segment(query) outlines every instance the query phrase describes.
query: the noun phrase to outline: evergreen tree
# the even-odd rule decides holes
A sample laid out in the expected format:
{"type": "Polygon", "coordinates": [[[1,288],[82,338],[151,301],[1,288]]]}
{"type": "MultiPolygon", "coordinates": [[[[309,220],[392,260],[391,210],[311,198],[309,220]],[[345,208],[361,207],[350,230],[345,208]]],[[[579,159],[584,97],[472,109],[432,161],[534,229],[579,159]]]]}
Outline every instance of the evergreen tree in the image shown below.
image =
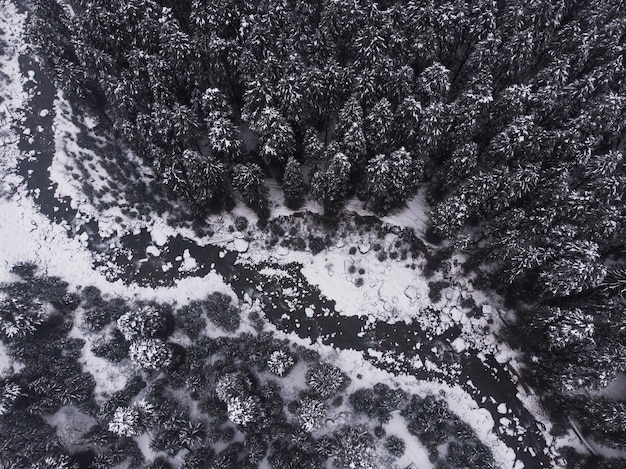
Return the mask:
{"type": "Polygon", "coordinates": [[[283,177],[283,185],[286,205],[291,208],[296,209],[301,205],[305,196],[306,189],[304,184],[301,165],[295,158],[291,157],[287,163],[283,177]]]}
{"type": "Polygon", "coordinates": [[[267,189],[264,183],[264,176],[260,167],[253,163],[248,165],[239,164],[234,167],[233,172],[233,187],[242,195],[244,202],[254,210],[258,214],[260,218],[265,218],[269,217],[269,203],[267,193],[267,189]]]}
{"type": "Polygon", "coordinates": [[[388,155],[376,155],[369,163],[367,167],[367,173],[366,189],[369,201],[374,212],[384,214],[412,195],[417,188],[418,180],[421,176],[423,165],[413,160],[411,156],[403,147],[388,155]]]}
{"type": "Polygon", "coordinates": [[[328,215],[335,215],[340,209],[347,195],[351,167],[351,164],[347,156],[343,153],[336,151],[336,147],[330,146],[328,152],[332,155],[327,167],[323,170],[318,170],[313,177],[311,184],[312,195],[324,206],[324,212],[328,215]]]}

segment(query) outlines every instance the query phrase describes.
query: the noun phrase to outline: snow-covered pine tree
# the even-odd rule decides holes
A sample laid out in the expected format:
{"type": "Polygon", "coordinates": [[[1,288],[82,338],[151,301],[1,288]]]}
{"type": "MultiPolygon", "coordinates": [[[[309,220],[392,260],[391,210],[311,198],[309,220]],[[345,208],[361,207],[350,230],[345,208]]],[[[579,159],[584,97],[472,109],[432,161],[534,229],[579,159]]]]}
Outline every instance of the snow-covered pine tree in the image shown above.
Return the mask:
{"type": "Polygon", "coordinates": [[[255,211],[259,217],[264,219],[269,217],[269,209],[268,192],[264,182],[264,176],[260,167],[254,163],[245,165],[240,163],[233,168],[233,186],[241,195],[245,203],[255,211]]]}
{"type": "Polygon", "coordinates": [[[116,409],[108,426],[109,431],[119,436],[136,436],[142,433],[150,426],[154,413],[154,407],[148,402],[142,399],[129,406],[121,406],[116,409]]]}
{"type": "Polygon", "coordinates": [[[314,398],[305,397],[299,401],[296,416],[299,424],[304,430],[310,433],[317,431],[325,424],[327,415],[327,409],[323,401],[314,398]]]}
{"type": "Polygon", "coordinates": [[[350,173],[352,166],[347,156],[343,153],[338,151],[336,145],[329,145],[327,152],[330,156],[330,160],[326,169],[321,169],[316,172],[311,181],[311,187],[312,195],[323,205],[325,214],[330,215],[335,215],[340,209],[347,195],[349,183],[350,173]]]}
{"type": "Polygon", "coordinates": [[[332,397],[347,387],[350,382],[350,378],[338,368],[328,363],[318,363],[311,366],[306,373],[306,382],[316,394],[325,399],[332,397]]]}
{"type": "Polygon", "coordinates": [[[393,143],[393,110],[391,105],[387,98],[382,98],[370,109],[366,116],[364,121],[365,133],[365,138],[367,143],[367,147],[370,153],[376,154],[386,152],[393,143]]]}
{"type": "Polygon", "coordinates": [[[381,154],[376,156],[368,163],[366,173],[366,192],[368,196],[368,203],[372,202],[370,206],[375,213],[383,214],[404,201],[416,191],[419,179],[422,175],[423,162],[414,160],[411,156],[403,147],[387,155],[381,154]]]}
{"type": "Polygon", "coordinates": [[[296,209],[302,204],[306,190],[304,183],[301,164],[293,157],[290,157],[287,162],[283,178],[283,186],[286,205],[292,209],[296,209]]]}
{"type": "Polygon", "coordinates": [[[295,362],[293,357],[289,354],[282,350],[278,350],[271,353],[269,358],[267,364],[269,371],[281,377],[289,373],[295,362]]]}
{"type": "Polygon", "coordinates": [[[167,327],[167,320],[161,311],[153,305],[147,304],[131,310],[122,315],[117,321],[117,327],[127,341],[134,341],[140,339],[159,337],[165,334],[167,327]]]}
{"type": "Polygon", "coordinates": [[[364,129],[364,119],[363,110],[356,97],[352,96],[344,105],[339,113],[339,117],[335,132],[335,138],[341,151],[348,156],[352,164],[361,164],[366,156],[367,152],[367,146],[364,129]]]}
{"type": "Polygon", "coordinates": [[[172,351],[168,344],[159,339],[151,338],[146,339],[140,339],[132,343],[129,348],[129,357],[131,361],[139,367],[146,370],[158,370],[166,368],[172,364],[173,356],[172,351]]]}

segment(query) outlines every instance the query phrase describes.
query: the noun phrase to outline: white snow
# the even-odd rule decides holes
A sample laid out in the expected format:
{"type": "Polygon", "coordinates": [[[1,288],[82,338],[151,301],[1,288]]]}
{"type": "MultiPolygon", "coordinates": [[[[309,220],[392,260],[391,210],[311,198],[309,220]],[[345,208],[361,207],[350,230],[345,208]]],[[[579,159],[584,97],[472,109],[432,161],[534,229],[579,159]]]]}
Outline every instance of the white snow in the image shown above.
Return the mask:
{"type": "Polygon", "coordinates": [[[403,468],[410,466],[412,463],[416,468],[425,469],[430,469],[434,467],[429,458],[428,451],[420,441],[408,431],[405,419],[396,411],[394,411],[390,420],[383,426],[388,436],[394,435],[403,439],[406,444],[405,454],[395,462],[397,466],[403,468]]]}

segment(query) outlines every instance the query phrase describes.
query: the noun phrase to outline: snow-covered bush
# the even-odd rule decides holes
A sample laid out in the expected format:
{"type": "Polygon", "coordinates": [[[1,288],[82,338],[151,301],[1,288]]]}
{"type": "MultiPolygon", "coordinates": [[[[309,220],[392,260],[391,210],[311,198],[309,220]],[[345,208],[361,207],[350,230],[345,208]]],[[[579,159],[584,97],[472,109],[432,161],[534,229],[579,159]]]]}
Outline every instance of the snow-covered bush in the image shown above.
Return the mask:
{"type": "Polygon", "coordinates": [[[375,452],[372,435],[364,428],[360,427],[344,426],[334,433],[335,441],[334,447],[332,453],[332,460],[336,467],[342,469],[373,469],[377,467],[375,463],[375,452]]]}
{"type": "Polygon", "coordinates": [[[0,416],[4,415],[9,412],[13,404],[21,394],[20,386],[15,383],[5,383],[0,389],[0,416]]]}
{"type": "Polygon", "coordinates": [[[136,436],[144,432],[149,425],[154,413],[154,409],[152,405],[144,400],[140,400],[127,407],[120,406],[116,409],[108,426],[109,431],[119,436],[136,436]]]}
{"type": "Polygon", "coordinates": [[[281,377],[288,373],[295,363],[293,357],[289,354],[281,350],[272,352],[267,364],[269,371],[281,377]]]}
{"type": "Polygon", "coordinates": [[[34,333],[38,326],[41,325],[46,318],[46,310],[42,302],[34,298],[27,301],[17,297],[14,297],[0,302],[0,333],[9,339],[28,335],[34,333]]]}
{"type": "Polygon", "coordinates": [[[204,308],[210,321],[227,332],[233,332],[237,330],[240,324],[240,310],[236,306],[231,304],[232,298],[222,293],[215,292],[211,294],[201,303],[204,308]]]}
{"type": "Polygon", "coordinates": [[[243,373],[237,372],[226,374],[220,378],[218,380],[216,384],[216,393],[219,399],[226,403],[230,398],[246,394],[249,392],[251,384],[250,380],[243,373]]]}
{"type": "Polygon", "coordinates": [[[159,337],[165,335],[167,328],[167,317],[153,305],[145,305],[139,308],[129,311],[121,316],[117,321],[117,326],[120,331],[128,341],[134,341],[140,339],[159,337]]]}
{"type": "Polygon", "coordinates": [[[234,396],[226,400],[228,416],[230,421],[238,425],[245,426],[256,420],[260,413],[260,408],[257,396],[234,396]]]}
{"type": "Polygon", "coordinates": [[[320,396],[326,399],[331,397],[343,390],[350,384],[350,378],[338,368],[327,363],[319,363],[310,367],[306,374],[306,383],[320,396]]]}
{"type": "Polygon", "coordinates": [[[296,412],[297,419],[302,428],[308,432],[315,432],[323,426],[325,422],[327,414],[327,410],[325,404],[321,400],[307,397],[305,397],[300,401],[299,406],[296,412]]]}
{"type": "Polygon", "coordinates": [[[70,457],[66,455],[53,455],[51,456],[46,456],[42,458],[31,466],[30,465],[30,469],[76,469],[78,466],[71,462],[70,457]]]}
{"type": "Polygon", "coordinates": [[[160,339],[142,339],[132,343],[129,349],[129,357],[135,364],[144,369],[149,370],[157,370],[168,367],[172,362],[172,352],[169,346],[160,339]]]}
{"type": "Polygon", "coordinates": [[[399,437],[394,435],[390,435],[385,442],[385,446],[391,455],[400,458],[404,453],[406,448],[406,444],[404,440],[399,437]]]}

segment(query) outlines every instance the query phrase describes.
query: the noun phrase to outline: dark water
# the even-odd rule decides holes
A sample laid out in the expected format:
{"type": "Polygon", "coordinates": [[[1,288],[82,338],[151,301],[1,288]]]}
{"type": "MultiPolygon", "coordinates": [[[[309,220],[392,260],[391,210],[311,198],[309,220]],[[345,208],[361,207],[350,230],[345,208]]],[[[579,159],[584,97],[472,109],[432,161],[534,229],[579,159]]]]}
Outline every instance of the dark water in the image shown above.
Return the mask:
{"type": "Polygon", "coordinates": [[[248,296],[262,300],[266,317],[280,329],[341,348],[361,351],[379,367],[409,373],[420,379],[436,379],[453,384],[459,384],[484,408],[492,414],[498,431],[500,415],[497,404],[505,403],[510,411],[509,419],[517,418],[526,431],[523,436],[503,434],[499,437],[515,451],[517,457],[528,468],[550,467],[550,458],[544,454],[546,443],[534,419],[517,396],[517,388],[507,367],[497,362],[493,356],[487,356],[484,362],[477,358],[477,351],[469,350],[460,355],[453,352],[448,344],[461,333],[459,329],[450,329],[442,336],[429,340],[417,324],[375,322],[368,325],[365,317],[343,317],[335,311],[335,302],[324,297],[317,287],[309,284],[297,264],[283,265],[263,263],[250,267],[237,263],[238,254],[212,245],[200,246],[191,240],[178,236],[169,239],[158,259],[145,260],[147,247],[153,243],[148,230],[116,239],[116,249],[109,249],[110,240],[101,238],[97,221],[78,218],[69,198],[55,198],[56,185],[50,181],[49,169],[54,155],[54,134],[52,129],[55,88],[36,63],[27,57],[21,57],[20,64],[23,75],[27,78],[29,69],[35,72],[34,81],[25,82],[24,88],[33,94],[25,113],[24,127],[31,129],[31,136],[22,135],[18,148],[26,154],[32,151],[34,156],[20,163],[19,172],[25,178],[28,190],[42,213],[55,223],[67,223],[69,236],[87,233],[87,245],[97,256],[96,264],[109,268],[110,277],[147,286],[168,285],[187,275],[203,276],[213,269],[224,278],[240,298],[248,296]],[[416,355],[442,366],[453,363],[459,367],[461,374],[454,376],[410,367],[409,363],[416,355]],[[175,259],[186,250],[198,261],[198,269],[191,273],[179,272],[181,261],[175,259]],[[368,349],[403,356],[392,366],[368,355],[368,349]],[[280,269],[287,274],[277,278],[263,275],[259,272],[264,266],[280,269]],[[290,288],[298,292],[296,300],[304,307],[294,308],[287,305],[294,297],[284,298],[284,290],[290,288]],[[315,305],[314,317],[306,317],[304,306],[315,305]],[[174,267],[163,272],[162,264],[170,262],[174,267]],[[44,108],[51,113],[44,117],[39,114],[44,108]],[[529,453],[529,448],[534,449],[535,455],[529,453]],[[437,353],[430,350],[437,347],[437,353]],[[467,384],[470,379],[474,386],[467,384]]]}

